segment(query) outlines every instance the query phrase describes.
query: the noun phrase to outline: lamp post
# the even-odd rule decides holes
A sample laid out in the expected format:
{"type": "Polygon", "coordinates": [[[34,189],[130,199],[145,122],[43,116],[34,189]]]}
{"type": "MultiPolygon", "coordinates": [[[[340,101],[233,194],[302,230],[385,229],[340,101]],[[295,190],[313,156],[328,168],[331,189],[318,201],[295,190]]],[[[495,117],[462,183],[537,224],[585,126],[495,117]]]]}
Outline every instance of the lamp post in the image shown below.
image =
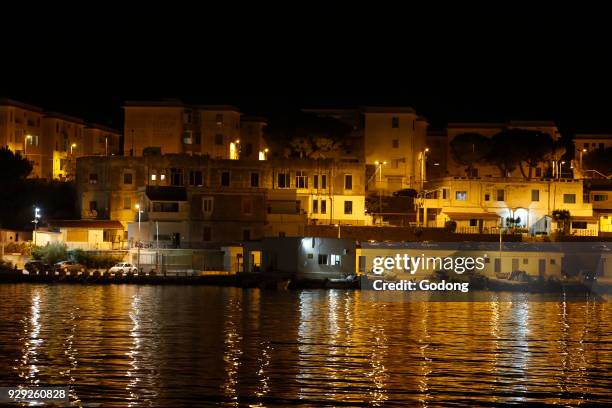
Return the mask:
{"type": "Polygon", "coordinates": [[[108,136],[106,136],[105,139],[105,155],[108,156],[108,136]]]}
{"type": "Polygon", "coordinates": [[[138,212],[138,228],[140,234],[141,226],[141,215],[143,211],[139,208],[141,208],[139,203],[138,202],[135,206],[135,207],[138,212]]]}
{"type": "Polygon", "coordinates": [[[72,157],[73,154],[73,149],[77,147],[77,144],[76,143],[72,143],[70,147],[70,153],[72,157]]]}
{"type": "Polygon", "coordinates": [[[341,234],[340,223],[334,225],[338,228],[337,233],[337,238],[339,239],[341,238],[341,234]]]}
{"type": "Polygon", "coordinates": [[[37,225],[41,216],[40,213],[40,209],[37,207],[35,207],[34,210],[34,220],[32,221],[34,224],[34,231],[33,235],[34,241],[34,246],[36,246],[37,242],[36,237],[37,239],[37,225]]]}
{"type": "Polygon", "coordinates": [[[580,151],[580,168],[582,172],[583,166],[583,154],[588,151],[586,150],[588,149],[584,148],[580,151]]]}
{"type": "Polygon", "coordinates": [[[28,159],[27,158],[27,147],[28,141],[32,139],[32,136],[28,134],[25,138],[24,149],[24,158],[28,159]]]}
{"type": "Polygon", "coordinates": [[[426,176],[426,164],[425,166],[426,160],[426,155],[428,151],[429,153],[429,148],[425,148],[420,154],[421,162],[421,167],[420,171],[421,175],[421,190],[425,189],[424,188],[424,184],[426,176]]]}
{"type": "Polygon", "coordinates": [[[558,177],[559,179],[562,178],[562,167],[565,163],[565,161],[560,161],[558,164],[558,177]]]}
{"type": "Polygon", "coordinates": [[[379,193],[379,217],[380,223],[382,226],[382,166],[387,164],[386,160],[381,162],[375,160],[375,164],[379,167],[377,169],[379,172],[379,189],[378,187],[379,193]]]}

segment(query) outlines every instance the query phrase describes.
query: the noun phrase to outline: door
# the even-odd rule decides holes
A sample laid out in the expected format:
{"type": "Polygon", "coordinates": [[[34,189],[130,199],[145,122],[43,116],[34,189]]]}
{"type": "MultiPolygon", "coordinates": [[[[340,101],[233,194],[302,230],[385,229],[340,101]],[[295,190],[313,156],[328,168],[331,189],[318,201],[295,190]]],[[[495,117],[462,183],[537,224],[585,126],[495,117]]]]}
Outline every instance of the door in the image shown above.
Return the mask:
{"type": "Polygon", "coordinates": [[[539,259],[538,266],[538,272],[540,277],[542,278],[545,276],[546,270],[546,260],[544,259],[539,259]]]}

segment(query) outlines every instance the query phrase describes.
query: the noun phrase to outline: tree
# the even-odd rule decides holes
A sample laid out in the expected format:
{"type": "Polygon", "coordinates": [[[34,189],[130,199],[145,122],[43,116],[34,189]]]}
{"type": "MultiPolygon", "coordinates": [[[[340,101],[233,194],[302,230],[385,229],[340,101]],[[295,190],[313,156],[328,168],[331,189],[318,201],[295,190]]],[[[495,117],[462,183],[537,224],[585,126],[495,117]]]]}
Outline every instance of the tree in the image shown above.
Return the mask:
{"type": "Polygon", "coordinates": [[[569,232],[570,220],[571,216],[569,210],[554,210],[552,213],[553,220],[557,222],[557,226],[558,230],[562,231],[562,234],[567,235],[569,232]]]}
{"type": "Polygon", "coordinates": [[[0,150],[0,174],[3,174],[0,178],[0,184],[6,185],[15,183],[26,178],[32,171],[33,167],[30,161],[22,157],[19,153],[15,153],[6,147],[2,147],[0,150]]]}
{"type": "Polygon", "coordinates": [[[595,170],[607,176],[612,175],[612,146],[604,149],[598,149],[591,151],[587,154],[583,156],[583,168],[586,169],[595,170]]]}
{"type": "Polygon", "coordinates": [[[466,172],[467,171],[469,175],[475,164],[482,162],[488,157],[491,145],[491,140],[483,135],[476,133],[468,132],[457,135],[450,143],[451,152],[454,158],[459,164],[467,166],[466,172]]]}
{"type": "Polygon", "coordinates": [[[532,170],[541,162],[547,159],[555,150],[555,143],[550,135],[541,131],[517,128],[510,128],[501,131],[492,137],[491,142],[491,148],[487,160],[499,168],[502,176],[505,177],[518,167],[523,177],[528,180],[532,178],[532,170]],[[524,166],[528,167],[526,171],[524,166]]]}

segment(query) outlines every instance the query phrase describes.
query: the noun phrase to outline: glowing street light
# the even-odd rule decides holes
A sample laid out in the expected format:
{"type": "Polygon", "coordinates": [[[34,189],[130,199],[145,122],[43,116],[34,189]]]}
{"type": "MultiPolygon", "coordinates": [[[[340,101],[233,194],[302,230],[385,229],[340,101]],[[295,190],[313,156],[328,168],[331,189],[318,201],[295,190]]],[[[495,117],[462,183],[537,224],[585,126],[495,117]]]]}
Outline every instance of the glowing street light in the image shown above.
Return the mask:
{"type": "Polygon", "coordinates": [[[429,151],[429,148],[425,148],[420,154],[421,166],[421,190],[425,189],[424,188],[424,184],[426,177],[426,164],[425,166],[426,160],[426,155],[429,151]]]}
{"type": "Polygon", "coordinates": [[[33,236],[34,234],[34,246],[36,246],[37,230],[37,224],[38,224],[41,217],[40,210],[38,207],[35,207],[34,210],[34,219],[32,222],[35,224],[33,236]]]}
{"type": "Polygon", "coordinates": [[[28,134],[25,138],[24,149],[24,155],[26,159],[27,157],[27,146],[29,141],[31,141],[32,137],[33,136],[28,134]]]}
{"type": "Polygon", "coordinates": [[[138,202],[135,206],[135,207],[138,212],[138,229],[140,233],[141,227],[141,214],[144,212],[139,208],[141,208],[139,203],[138,202]]]}
{"type": "Polygon", "coordinates": [[[381,225],[382,223],[382,172],[382,166],[387,164],[387,162],[385,161],[375,161],[376,167],[377,165],[377,170],[379,173],[379,218],[381,225]]]}
{"type": "Polygon", "coordinates": [[[73,155],[73,149],[77,147],[77,144],[76,143],[72,143],[70,147],[70,154],[73,155]]]}
{"type": "Polygon", "coordinates": [[[580,152],[580,167],[582,171],[583,165],[583,154],[587,152],[588,150],[585,148],[583,148],[580,152]]]}

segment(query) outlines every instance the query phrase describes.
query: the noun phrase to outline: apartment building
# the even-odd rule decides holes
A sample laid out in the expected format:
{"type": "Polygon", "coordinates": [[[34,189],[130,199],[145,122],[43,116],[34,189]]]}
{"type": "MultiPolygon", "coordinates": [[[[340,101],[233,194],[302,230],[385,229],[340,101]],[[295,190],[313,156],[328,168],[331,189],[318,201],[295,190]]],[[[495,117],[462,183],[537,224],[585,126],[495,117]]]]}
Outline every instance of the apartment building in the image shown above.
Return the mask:
{"type": "Polygon", "coordinates": [[[141,156],[151,150],[159,154],[179,154],[208,155],[213,158],[220,159],[238,159],[240,152],[240,142],[241,134],[240,111],[232,106],[194,105],[188,105],[178,100],[167,100],[163,101],[128,101],[124,103],[124,155],[141,156]]]}
{"type": "Polygon", "coordinates": [[[63,180],[68,180],[74,178],[75,162],[76,158],[89,155],[120,154],[120,134],[116,130],[96,124],[88,124],[82,119],[54,112],[47,112],[38,107],[7,99],[0,99],[0,146],[6,146],[13,151],[18,153],[32,162],[33,168],[30,177],[63,180]]]}
{"type": "Polygon", "coordinates": [[[432,182],[428,187],[430,193],[426,199],[419,201],[420,219],[425,221],[423,225],[434,227],[444,227],[446,222],[451,220],[457,223],[457,232],[478,233],[494,233],[499,226],[522,228],[533,234],[549,234],[558,228],[552,217],[554,210],[568,210],[570,214],[570,234],[596,236],[599,230],[598,219],[593,214],[593,207],[587,195],[585,199],[582,181],[570,179],[525,181],[521,178],[494,178],[480,179],[464,177],[447,177],[432,182]]]}
{"type": "Polygon", "coordinates": [[[85,219],[108,219],[120,221],[130,233],[141,241],[158,241],[159,235],[174,245],[197,245],[211,243],[228,243],[270,236],[297,236],[303,233],[304,226],[308,223],[355,225],[371,224],[371,217],[365,214],[365,173],[363,164],[321,160],[274,159],[265,161],[251,160],[220,160],[202,156],[168,154],[133,157],[88,157],[77,160],[77,185],[81,215],[85,219]],[[140,217],[140,227],[135,226],[140,217]]]}

